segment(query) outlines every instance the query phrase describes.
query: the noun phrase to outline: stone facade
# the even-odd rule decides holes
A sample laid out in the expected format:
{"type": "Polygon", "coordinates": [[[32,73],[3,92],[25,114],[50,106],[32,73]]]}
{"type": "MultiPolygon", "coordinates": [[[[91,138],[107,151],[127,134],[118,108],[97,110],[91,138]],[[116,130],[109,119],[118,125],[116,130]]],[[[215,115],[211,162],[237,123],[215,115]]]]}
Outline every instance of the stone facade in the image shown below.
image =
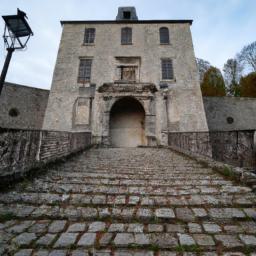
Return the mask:
{"type": "Polygon", "coordinates": [[[115,103],[124,98],[129,97],[137,100],[144,110],[145,118],[143,122],[143,127],[146,139],[143,145],[167,145],[167,132],[207,131],[208,128],[204,111],[190,29],[192,21],[162,20],[157,21],[147,20],[124,20],[120,19],[113,21],[62,21],[63,30],[47,108],[43,128],[50,130],[73,131],[88,131],[92,132],[94,143],[103,143],[108,145],[112,143],[110,127],[111,123],[111,110],[115,103]],[[79,62],[81,58],[92,58],[91,80],[87,83],[78,83],[79,62]],[[135,66],[135,81],[127,83],[119,82],[118,66],[135,66]],[[174,78],[170,80],[162,80],[161,58],[172,58],[174,78]],[[121,30],[124,26],[132,29],[132,44],[122,46],[120,38],[121,30]],[[159,37],[159,30],[162,26],[169,29],[170,44],[160,44],[159,37]],[[95,29],[95,40],[93,44],[84,44],[84,35],[86,27],[95,29]]]}
{"type": "Polygon", "coordinates": [[[49,91],[41,89],[29,87],[11,83],[5,83],[2,92],[0,96],[0,127],[8,128],[31,129],[42,129],[43,121],[49,95],[49,91]]]}
{"type": "Polygon", "coordinates": [[[205,111],[209,128],[209,130],[214,131],[227,131],[250,130],[256,130],[256,98],[231,97],[203,97],[205,111]]]}

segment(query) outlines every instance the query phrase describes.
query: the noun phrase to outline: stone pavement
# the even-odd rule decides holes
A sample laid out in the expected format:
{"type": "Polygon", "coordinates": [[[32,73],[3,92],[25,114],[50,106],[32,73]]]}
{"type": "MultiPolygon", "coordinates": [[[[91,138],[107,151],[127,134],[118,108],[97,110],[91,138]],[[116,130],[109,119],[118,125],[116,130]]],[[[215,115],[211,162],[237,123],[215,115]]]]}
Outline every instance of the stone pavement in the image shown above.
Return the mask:
{"type": "Polygon", "coordinates": [[[0,254],[7,255],[26,256],[30,255],[51,256],[69,255],[76,256],[94,255],[131,256],[215,255],[256,255],[256,196],[249,187],[237,184],[212,170],[201,165],[195,161],[166,149],[147,148],[117,149],[105,148],[107,149],[92,149],[83,153],[60,165],[49,168],[48,172],[36,178],[32,181],[25,181],[16,185],[11,191],[0,193],[0,254]]]}

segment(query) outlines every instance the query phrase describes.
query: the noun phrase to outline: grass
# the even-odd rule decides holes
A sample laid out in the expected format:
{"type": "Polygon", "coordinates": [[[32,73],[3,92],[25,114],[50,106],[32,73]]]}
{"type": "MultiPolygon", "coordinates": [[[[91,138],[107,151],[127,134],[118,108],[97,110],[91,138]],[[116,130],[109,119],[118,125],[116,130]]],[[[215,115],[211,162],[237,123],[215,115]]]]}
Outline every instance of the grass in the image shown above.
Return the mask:
{"type": "Polygon", "coordinates": [[[15,218],[16,217],[13,213],[9,212],[1,214],[0,215],[0,221],[3,222],[11,220],[15,218]]]}
{"type": "Polygon", "coordinates": [[[199,246],[197,245],[180,245],[176,246],[175,250],[178,252],[182,253],[183,252],[200,252],[201,250],[199,246]]]}
{"type": "Polygon", "coordinates": [[[227,177],[232,178],[234,177],[234,173],[233,173],[232,169],[226,166],[221,170],[221,172],[222,174],[227,177]]]}

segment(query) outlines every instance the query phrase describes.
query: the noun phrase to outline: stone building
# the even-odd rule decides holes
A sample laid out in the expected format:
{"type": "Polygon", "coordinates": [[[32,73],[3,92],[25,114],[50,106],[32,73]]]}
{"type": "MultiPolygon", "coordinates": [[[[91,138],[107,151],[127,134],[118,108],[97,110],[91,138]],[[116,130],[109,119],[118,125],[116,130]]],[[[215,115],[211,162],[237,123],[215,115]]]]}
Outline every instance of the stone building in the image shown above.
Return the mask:
{"type": "Polygon", "coordinates": [[[44,121],[43,129],[71,131],[91,131],[94,143],[118,146],[159,145],[167,145],[167,132],[207,131],[208,129],[199,83],[199,79],[193,47],[190,28],[192,20],[139,20],[134,7],[119,7],[116,20],[105,21],[101,20],[91,21],[61,21],[63,29],[50,93],[44,121]]]}
{"type": "Polygon", "coordinates": [[[0,128],[32,129],[42,129],[44,117],[48,99],[49,94],[49,90],[34,88],[17,84],[5,82],[2,92],[0,96],[0,128]]]}

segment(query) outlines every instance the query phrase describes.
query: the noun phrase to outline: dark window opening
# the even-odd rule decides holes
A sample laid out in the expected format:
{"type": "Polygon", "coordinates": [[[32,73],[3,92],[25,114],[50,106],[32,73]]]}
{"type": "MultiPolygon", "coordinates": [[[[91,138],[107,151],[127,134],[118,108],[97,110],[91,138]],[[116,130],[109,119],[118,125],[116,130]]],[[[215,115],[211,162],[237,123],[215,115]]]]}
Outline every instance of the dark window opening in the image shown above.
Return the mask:
{"type": "Polygon", "coordinates": [[[227,117],[227,122],[228,124],[232,124],[234,121],[235,120],[231,117],[227,117]]]}
{"type": "Polygon", "coordinates": [[[160,37],[160,44],[168,44],[170,43],[169,36],[169,32],[168,28],[164,27],[162,27],[162,29],[161,27],[159,31],[160,37]]]}
{"type": "Polygon", "coordinates": [[[127,11],[124,11],[123,14],[123,18],[126,19],[130,19],[131,17],[131,12],[127,11]]]}
{"type": "Polygon", "coordinates": [[[84,42],[86,44],[93,44],[95,39],[95,28],[87,28],[89,29],[85,29],[84,42]]]}
{"type": "Polygon", "coordinates": [[[78,80],[79,83],[82,83],[90,81],[91,77],[91,73],[92,59],[80,59],[79,69],[78,80]]]}
{"type": "Polygon", "coordinates": [[[171,59],[162,59],[162,79],[165,80],[170,80],[174,79],[173,64],[171,59]]]}
{"type": "Polygon", "coordinates": [[[122,28],[121,31],[121,44],[132,44],[132,28],[126,27],[124,28],[122,28]]]}
{"type": "Polygon", "coordinates": [[[13,117],[17,117],[19,114],[19,113],[18,109],[14,108],[11,108],[9,111],[9,116],[13,117]]]}

